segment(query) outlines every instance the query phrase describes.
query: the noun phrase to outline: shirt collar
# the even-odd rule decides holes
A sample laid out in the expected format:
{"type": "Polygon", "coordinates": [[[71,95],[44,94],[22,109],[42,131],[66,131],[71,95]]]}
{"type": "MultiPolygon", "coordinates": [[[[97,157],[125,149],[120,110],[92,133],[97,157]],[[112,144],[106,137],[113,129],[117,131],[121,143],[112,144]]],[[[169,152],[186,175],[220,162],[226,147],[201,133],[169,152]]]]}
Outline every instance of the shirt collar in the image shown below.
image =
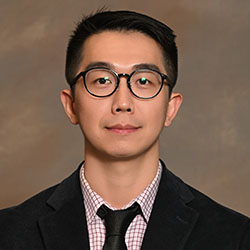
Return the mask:
{"type": "MultiPolygon", "coordinates": [[[[97,211],[102,204],[104,204],[110,208],[110,209],[114,210],[114,208],[104,201],[102,197],[92,190],[84,175],[84,164],[83,164],[80,170],[80,180],[83,197],[84,199],[84,203],[87,223],[89,224],[95,221],[97,211]]],[[[135,202],[136,202],[140,205],[143,215],[144,221],[148,222],[152,209],[153,205],[157,192],[161,177],[162,170],[162,166],[159,160],[158,169],[156,175],[151,183],[145,188],[143,192],[134,199],[132,200],[125,206],[121,209],[124,209],[130,206],[135,202]]]]}
{"type": "Polygon", "coordinates": [[[145,220],[148,222],[152,209],[154,202],[158,189],[161,177],[162,169],[161,163],[159,161],[158,168],[156,175],[153,180],[145,189],[139,196],[137,196],[135,200],[130,202],[130,203],[128,206],[132,205],[131,203],[138,202],[138,203],[140,206],[145,220]]]}
{"type": "Polygon", "coordinates": [[[83,164],[80,170],[80,179],[82,192],[84,200],[85,211],[86,215],[86,219],[88,224],[92,223],[95,218],[97,211],[102,204],[106,204],[104,200],[98,194],[92,190],[84,175],[84,164],[83,164]]]}

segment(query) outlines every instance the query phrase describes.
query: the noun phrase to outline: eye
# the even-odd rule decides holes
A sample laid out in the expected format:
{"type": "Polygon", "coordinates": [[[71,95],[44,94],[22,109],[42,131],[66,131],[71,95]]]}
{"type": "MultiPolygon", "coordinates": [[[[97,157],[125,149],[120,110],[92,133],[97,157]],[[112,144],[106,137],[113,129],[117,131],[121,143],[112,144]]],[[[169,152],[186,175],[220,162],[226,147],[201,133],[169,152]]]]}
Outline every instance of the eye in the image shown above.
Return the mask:
{"type": "Polygon", "coordinates": [[[141,85],[145,85],[149,83],[149,80],[147,78],[143,77],[142,76],[139,80],[138,78],[138,83],[141,85]]]}
{"type": "Polygon", "coordinates": [[[97,79],[96,82],[102,85],[109,83],[111,83],[111,81],[107,75],[106,77],[100,78],[97,79]]]}

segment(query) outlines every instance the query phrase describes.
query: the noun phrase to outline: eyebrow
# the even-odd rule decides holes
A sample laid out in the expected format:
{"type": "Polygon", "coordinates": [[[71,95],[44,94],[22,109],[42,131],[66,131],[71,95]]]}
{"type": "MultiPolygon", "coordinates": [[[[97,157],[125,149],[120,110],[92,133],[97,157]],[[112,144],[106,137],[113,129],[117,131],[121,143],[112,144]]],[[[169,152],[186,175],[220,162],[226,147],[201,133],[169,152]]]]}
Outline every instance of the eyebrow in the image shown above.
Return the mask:
{"type": "Polygon", "coordinates": [[[111,64],[106,62],[99,61],[97,62],[93,62],[87,65],[86,69],[84,70],[87,70],[91,68],[100,67],[104,67],[113,69],[114,67],[115,66],[111,64]]]}
{"type": "MultiPolygon", "coordinates": [[[[115,68],[116,67],[112,64],[107,62],[97,61],[99,62],[93,62],[87,65],[86,70],[90,69],[91,68],[100,67],[104,67],[109,68],[114,70],[115,68]]],[[[150,69],[155,70],[160,72],[160,70],[158,66],[154,64],[146,63],[142,63],[140,64],[136,64],[132,66],[132,70],[143,69],[150,69]]]]}

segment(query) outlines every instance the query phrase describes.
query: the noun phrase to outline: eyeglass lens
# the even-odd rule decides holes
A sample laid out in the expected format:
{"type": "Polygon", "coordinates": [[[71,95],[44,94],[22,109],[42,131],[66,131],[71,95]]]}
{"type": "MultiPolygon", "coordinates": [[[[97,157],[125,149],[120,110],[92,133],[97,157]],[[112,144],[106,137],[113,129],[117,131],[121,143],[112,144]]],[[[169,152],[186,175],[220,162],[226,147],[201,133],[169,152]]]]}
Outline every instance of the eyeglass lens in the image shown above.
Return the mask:
{"type": "MultiPolygon", "coordinates": [[[[93,94],[97,96],[106,96],[112,93],[115,89],[117,85],[119,78],[115,73],[107,69],[93,69],[89,70],[85,76],[85,83],[88,90],[93,94]]],[[[162,78],[160,74],[151,70],[138,70],[133,73],[130,79],[130,86],[133,93],[138,96],[144,98],[148,98],[153,96],[158,93],[161,87],[162,78]]]]}

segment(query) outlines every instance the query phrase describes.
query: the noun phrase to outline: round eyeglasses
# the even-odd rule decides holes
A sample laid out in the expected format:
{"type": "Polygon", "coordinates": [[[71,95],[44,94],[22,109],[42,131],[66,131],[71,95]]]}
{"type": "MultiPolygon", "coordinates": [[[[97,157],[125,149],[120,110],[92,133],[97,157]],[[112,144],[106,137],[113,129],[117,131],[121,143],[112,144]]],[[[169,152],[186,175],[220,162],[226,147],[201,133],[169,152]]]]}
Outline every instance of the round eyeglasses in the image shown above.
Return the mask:
{"type": "Polygon", "coordinates": [[[165,80],[171,91],[172,87],[169,81],[168,76],[156,70],[150,69],[138,69],[134,71],[130,74],[123,73],[119,74],[111,69],[103,67],[95,67],[79,73],[74,79],[72,85],[76,84],[80,77],[82,77],[84,85],[87,91],[92,95],[96,97],[107,97],[111,95],[118,89],[121,77],[127,77],[127,86],[133,95],[139,98],[144,99],[151,99],[159,94],[163,86],[165,80]]]}

